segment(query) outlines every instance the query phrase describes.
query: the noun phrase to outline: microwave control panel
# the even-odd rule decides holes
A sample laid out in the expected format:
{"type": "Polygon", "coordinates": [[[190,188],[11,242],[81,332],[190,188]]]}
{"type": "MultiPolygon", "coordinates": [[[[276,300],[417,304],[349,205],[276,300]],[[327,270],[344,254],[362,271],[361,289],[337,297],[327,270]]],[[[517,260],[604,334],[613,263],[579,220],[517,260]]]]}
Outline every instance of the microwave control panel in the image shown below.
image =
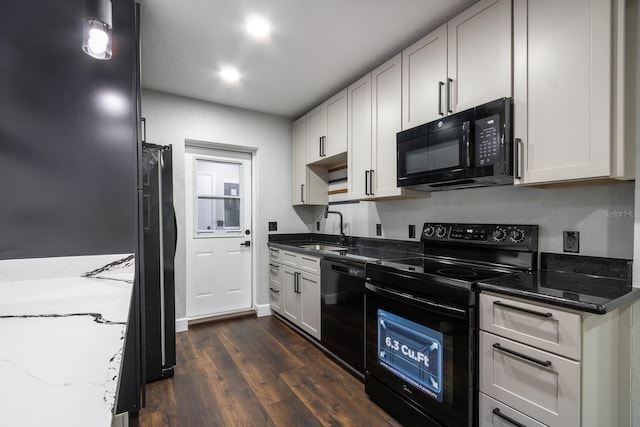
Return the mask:
{"type": "Polygon", "coordinates": [[[475,151],[476,155],[475,162],[476,166],[481,166],[495,165],[499,163],[501,149],[500,145],[502,140],[500,129],[500,115],[496,114],[475,121],[475,143],[476,147],[475,151]]]}

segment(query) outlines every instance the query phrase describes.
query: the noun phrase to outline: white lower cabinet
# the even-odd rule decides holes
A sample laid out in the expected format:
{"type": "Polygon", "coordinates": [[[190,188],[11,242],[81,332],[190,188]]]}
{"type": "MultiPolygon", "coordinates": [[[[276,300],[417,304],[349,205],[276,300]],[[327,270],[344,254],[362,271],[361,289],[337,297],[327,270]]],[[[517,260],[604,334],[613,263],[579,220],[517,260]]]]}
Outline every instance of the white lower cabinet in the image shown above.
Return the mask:
{"type": "Polygon", "coordinates": [[[479,426],[511,426],[516,425],[578,427],[619,425],[620,342],[626,342],[621,337],[620,317],[618,310],[602,315],[573,311],[509,296],[482,292],[480,296],[479,371],[479,426]]]}
{"type": "Polygon", "coordinates": [[[271,309],[281,315],[307,333],[317,339],[322,339],[320,330],[321,320],[320,258],[296,252],[270,248],[270,293],[271,309]]]}
{"type": "Polygon", "coordinates": [[[490,427],[513,427],[519,424],[529,427],[544,427],[545,425],[535,420],[484,394],[480,392],[479,403],[479,425],[490,427]]]}
{"type": "Polygon", "coordinates": [[[548,425],[570,426],[580,426],[580,363],[482,331],[480,331],[480,390],[501,402],[548,425]]]}

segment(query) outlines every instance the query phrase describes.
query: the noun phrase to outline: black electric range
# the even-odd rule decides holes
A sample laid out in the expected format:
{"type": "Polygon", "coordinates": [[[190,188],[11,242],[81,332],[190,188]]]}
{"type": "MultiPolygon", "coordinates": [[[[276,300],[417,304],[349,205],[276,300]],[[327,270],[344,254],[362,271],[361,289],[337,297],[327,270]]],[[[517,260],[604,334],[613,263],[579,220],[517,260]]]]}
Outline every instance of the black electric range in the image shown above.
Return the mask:
{"type": "Polygon", "coordinates": [[[367,263],[365,270],[366,283],[365,296],[366,342],[365,389],[370,398],[404,424],[463,426],[473,426],[477,411],[477,335],[475,306],[477,301],[476,282],[518,272],[530,273],[537,268],[537,247],[538,227],[533,225],[425,223],[422,230],[423,256],[367,263]]]}

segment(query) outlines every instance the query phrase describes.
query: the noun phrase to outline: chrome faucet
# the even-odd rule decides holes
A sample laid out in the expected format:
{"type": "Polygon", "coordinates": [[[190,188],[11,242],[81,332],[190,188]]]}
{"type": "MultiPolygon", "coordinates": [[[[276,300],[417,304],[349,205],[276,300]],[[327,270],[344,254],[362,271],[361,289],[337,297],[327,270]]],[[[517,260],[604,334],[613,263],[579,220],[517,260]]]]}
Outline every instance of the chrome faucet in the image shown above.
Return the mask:
{"type": "Polygon", "coordinates": [[[325,209],[324,216],[325,220],[328,216],[328,214],[335,214],[339,215],[340,219],[340,232],[339,243],[340,245],[344,245],[345,235],[343,229],[343,217],[341,213],[342,212],[335,211],[331,211],[329,210],[329,206],[327,205],[325,209]]]}

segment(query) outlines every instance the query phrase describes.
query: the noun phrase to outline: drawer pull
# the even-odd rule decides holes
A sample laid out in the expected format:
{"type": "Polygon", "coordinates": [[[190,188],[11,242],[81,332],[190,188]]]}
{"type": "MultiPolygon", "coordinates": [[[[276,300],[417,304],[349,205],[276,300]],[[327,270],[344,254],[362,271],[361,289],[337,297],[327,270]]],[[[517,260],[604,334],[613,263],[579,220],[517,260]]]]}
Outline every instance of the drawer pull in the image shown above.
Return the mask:
{"type": "Polygon", "coordinates": [[[514,310],[519,311],[538,316],[547,318],[551,318],[553,316],[552,313],[546,312],[548,313],[544,313],[524,308],[510,305],[503,303],[500,301],[494,301],[494,305],[496,305],[514,310]]]}
{"type": "Polygon", "coordinates": [[[517,427],[526,427],[526,426],[501,413],[501,412],[498,408],[494,408],[492,412],[497,416],[512,424],[517,427]]]}
{"type": "Polygon", "coordinates": [[[278,289],[271,287],[270,290],[275,293],[278,294],[281,292],[278,289]]]}
{"type": "Polygon", "coordinates": [[[503,347],[498,343],[494,343],[493,346],[495,349],[529,361],[547,368],[552,365],[552,361],[542,361],[524,354],[503,347]]]}
{"type": "Polygon", "coordinates": [[[276,264],[270,264],[272,263],[268,264],[273,268],[279,269],[280,267],[280,266],[276,264]]]}

